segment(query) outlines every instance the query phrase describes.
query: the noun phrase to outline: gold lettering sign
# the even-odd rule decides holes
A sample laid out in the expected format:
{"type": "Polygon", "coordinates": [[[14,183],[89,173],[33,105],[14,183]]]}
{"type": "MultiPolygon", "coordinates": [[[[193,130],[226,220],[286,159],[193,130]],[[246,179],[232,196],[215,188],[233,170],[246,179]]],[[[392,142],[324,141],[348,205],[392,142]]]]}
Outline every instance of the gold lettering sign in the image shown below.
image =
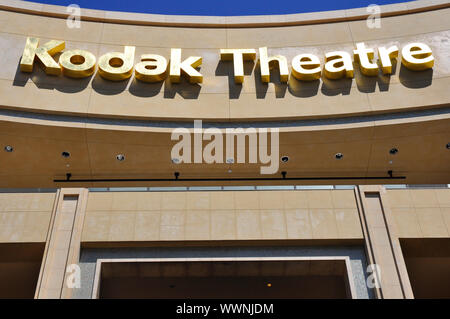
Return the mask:
{"type": "Polygon", "coordinates": [[[383,47],[378,48],[378,54],[382,68],[383,75],[384,74],[392,74],[392,59],[394,59],[398,57],[398,47],[396,46],[392,46],[387,49],[383,47]]]}
{"type": "Polygon", "coordinates": [[[353,51],[354,53],[354,61],[359,62],[361,73],[367,76],[377,76],[378,74],[379,69],[377,63],[371,62],[374,58],[374,51],[375,50],[366,48],[364,43],[356,43],[357,49],[353,51]]]}
{"type": "Polygon", "coordinates": [[[287,60],[285,56],[277,55],[272,57],[268,57],[267,48],[263,47],[264,48],[259,48],[260,58],[261,78],[262,82],[266,83],[270,82],[270,64],[277,63],[280,73],[280,82],[288,82],[289,72],[287,60]]]}
{"type": "Polygon", "coordinates": [[[243,61],[252,61],[256,59],[256,50],[252,49],[221,49],[220,54],[221,60],[228,61],[233,61],[234,69],[234,75],[235,83],[243,83],[244,79],[244,72],[243,61]]]}
{"type": "Polygon", "coordinates": [[[183,72],[187,77],[190,83],[202,83],[203,77],[195,68],[199,67],[202,63],[202,57],[197,57],[191,56],[186,59],[181,63],[181,49],[171,49],[170,71],[169,75],[171,82],[177,83],[180,82],[181,72],[183,72]]]}
{"type": "Polygon", "coordinates": [[[296,79],[306,81],[310,81],[320,79],[321,76],[320,61],[318,57],[312,54],[301,54],[294,57],[292,61],[292,74],[296,79]]]}
{"type": "Polygon", "coordinates": [[[114,81],[119,81],[124,80],[130,78],[132,74],[134,61],[135,47],[133,46],[125,46],[124,53],[118,52],[114,52],[108,53],[104,55],[99,58],[99,73],[103,78],[114,81]]]}
{"type": "MultiPolygon", "coordinates": [[[[185,76],[190,83],[203,83],[203,75],[196,69],[202,65],[202,57],[196,56],[190,56],[182,60],[182,51],[179,47],[171,49],[170,66],[164,56],[153,54],[143,54],[138,63],[134,66],[135,54],[135,46],[124,46],[124,52],[112,52],[102,55],[98,62],[98,74],[105,79],[113,81],[122,81],[130,78],[134,72],[137,80],[145,82],[156,82],[163,81],[168,74],[170,82],[177,83],[181,81],[181,76],[185,76]]],[[[20,71],[25,72],[32,72],[35,61],[40,61],[45,73],[52,75],[58,75],[62,73],[66,76],[74,78],[81,78],[88,77],[95,73],[96,65],[96,57],[88,51],[75,49],[63,52],[57,62],[53,57],[65,49],[65,41],[51,40],[40,46],[38,38],[28,37],[26,43],[20,63],[20,71]]],[[[291,62],[291,71],[294,78],[301,81],[319,80],[322,76],[334,80],[354,77],[353,62],[350,53],[343,51],[325,52],[325,63],[322,70],[320,59],[316,55],[305,53],[295,56],[291,62]]],[[[402,48],[402,65],[410,70],[419,71],[430,69],[434,67],[434,59],[431,48],[427,45],[422,43],[409,43],[402,48]]],[[[276,67],[279,69],[280,81],[284,83],[288,82],[289,76],[289,67],[286,57],[281,55],[269,56],[267,47],[260,47],[259,52],[259,65],[261,72],[261,82],[268,83],[271,79],[271,70],[276,67]]],[[[254,61],[256,57],[256,49],[220,49],[220,60],[233,61],[234,77],[235,83],[242,84],[244,80],[244,61],[254,61]]],[[[353,51],[354,59],[359,65],[362,74],[366,76],[377,76],[379,72],[379,67],[374,55],[375,49],[367,48],[364,43],[360,42],[353,51]]],[[[399,50],[397,46],[392,46],[388,48],[380,46],[377,50],[379,63],[383,74],[392,74],[392,61],[398,57],[399,50]]]]}
{"type": "Polygon", "coordinates": [[[95,56],[91,53],[87,51],[81,50],[72,50],[64,52],[59,59],[59,63],[62,69],[63,74],[69,77],[76,78],[81,78],[90,76],[95,72],[96,60],[95,56]]]}
{"type": "Polygon", "coordinates": [[[325,60],[326,62],[324,68],[324,74],[327,78],[332,79],[339,79],[345,76],[345,77],[349,78],[353,78],[354,74],[353,66],[351,58],[348,52],[341,51],[337,51],[335,52],[329,52],[325,54],[325,60]]]}
{"type": "Polygon", "coordinates": [[[165,78],[167,66],[167,60],[163,56],[151,54],[146,54],[141,56],[141,62],[135,65],[135,76],[138,80],[146,82],[158,82],[164,80],[165,78]]]}
{"type": "Polygon", "coordinates": [[[402,50],[402,64],[409,69],[416,71],[420,71],[428,69],[434,67],[434,58],[431,51],[430,47],[425,44],[421,43],[412,43],[406,45],[402,50]]]}
{"type": "Polygon", "coordinates": [[[65,48],[65,41],[52,40],[39,47],[39,38],[27,38],[26,44],[24,50],[20,64],[20,70],[24,72],[32,72],[35,59],[37,57],[42,63],[45,73],[51,75],[58,75],[61,73],[61,69],[57,62],[51,57],[65,48]]]}

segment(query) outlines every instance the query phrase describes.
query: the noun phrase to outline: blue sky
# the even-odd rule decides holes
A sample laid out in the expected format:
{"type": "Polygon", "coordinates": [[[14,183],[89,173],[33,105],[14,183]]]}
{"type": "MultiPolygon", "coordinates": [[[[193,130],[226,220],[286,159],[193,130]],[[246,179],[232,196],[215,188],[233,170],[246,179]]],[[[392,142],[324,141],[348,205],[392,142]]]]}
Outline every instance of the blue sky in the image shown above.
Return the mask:
{"type": "Polygon", "coordinates": [[[295,1],[291,0],[280,1],[274,0],[194,0],[186,0],[36,0],[35,2],[67,6],[71,4],[77,4],[83,8],[97,9],[113,11],[121,11],[147,13],[178,15],[199,15],[222,16],[250,15],[273,14],[282,14],[311,12],[354,8],[367,6],[370,4],[379,4],[379,5],[403,2],[409,2],[405,0],[299,0],[295,1]]]}

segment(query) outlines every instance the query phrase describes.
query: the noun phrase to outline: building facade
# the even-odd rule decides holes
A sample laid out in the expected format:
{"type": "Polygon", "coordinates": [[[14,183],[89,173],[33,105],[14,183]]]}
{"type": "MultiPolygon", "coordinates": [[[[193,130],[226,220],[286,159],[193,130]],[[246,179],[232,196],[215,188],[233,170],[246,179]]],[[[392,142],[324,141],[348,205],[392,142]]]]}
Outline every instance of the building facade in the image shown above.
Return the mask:
{"type": "Polygon", "coordinates": [[[380,27],[369,27],[366,8],[287,15],[225,17],[170,16],[81,9],[78,22],[63,7],[18,1],[0,0],[0,269],[0,297],[43,298],[417,298],[450,298],[450,4],[446,1],[413,1],[381,6],[380,27]],[[227,131],[235,130],[230,147],[227,131]]]}

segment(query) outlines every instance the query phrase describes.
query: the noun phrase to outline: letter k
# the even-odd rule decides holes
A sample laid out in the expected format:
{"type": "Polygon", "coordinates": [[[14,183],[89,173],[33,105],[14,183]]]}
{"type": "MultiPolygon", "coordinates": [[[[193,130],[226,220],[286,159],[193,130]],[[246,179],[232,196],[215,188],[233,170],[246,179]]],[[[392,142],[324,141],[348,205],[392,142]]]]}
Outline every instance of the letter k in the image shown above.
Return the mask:
{"type": "Polygon", "coordinates": [[[20,64],[20,70],[23,72],[32,72],[35,59],[36,55],[42,63],[45,73],[51,75],[59,75],[61,72],[61,68],[58,63],[54,60],[52,56],[61,51],[65,48],[65,42],[57,40],[52,40],[46,43],[40,47],[38,47],[39,42],[39,38],[27,38],[26,45],[23,52],[22,58],[20,64]]]}
{"type": "Polygon", "coordinates": [[[176,49],[171,49],[170,70],[169,78],[171,82],[176,83],[180,82],[181,70],[188,78],[190,83],[202,83],[203,77],[195,68],[202,64],[202,57],[191,56],[186,59],[181,63],[181,49],[176,49]]]}

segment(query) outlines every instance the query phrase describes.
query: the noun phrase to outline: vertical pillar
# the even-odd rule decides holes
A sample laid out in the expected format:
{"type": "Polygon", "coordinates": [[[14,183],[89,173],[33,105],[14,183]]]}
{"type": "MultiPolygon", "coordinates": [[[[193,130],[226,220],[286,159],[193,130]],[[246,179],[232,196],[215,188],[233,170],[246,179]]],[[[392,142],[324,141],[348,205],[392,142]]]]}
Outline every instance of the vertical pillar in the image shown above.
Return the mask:
{"type": "Polygon", "coordinates": [[[386,192],[384,187],[379,185],[363,185],[356,188],[358,203],[360,207],[360,214],[369,262],[375,264],[380,267],[381,283],[381,287],[374,290],[377,298],[389,299],[396,298],[413,298],[413,294],[399,242],[395,223],[392,217],[388,202],[386,198],[386,192]]]}
{"type": "Polygon", "coordinates": [[[50,298],[54,299],[65,298],[70,298],[72,289],[69,289],[66,282],[67,276],[66,270],[68,265],[74,264],[78,263],[82,228],[87,201],[88,190],[83,188],[69,188],[59,190],[56,203],[51,222],[46,244],[40,275],[37,286],[35,298],[41,299],[50,298]]]}

